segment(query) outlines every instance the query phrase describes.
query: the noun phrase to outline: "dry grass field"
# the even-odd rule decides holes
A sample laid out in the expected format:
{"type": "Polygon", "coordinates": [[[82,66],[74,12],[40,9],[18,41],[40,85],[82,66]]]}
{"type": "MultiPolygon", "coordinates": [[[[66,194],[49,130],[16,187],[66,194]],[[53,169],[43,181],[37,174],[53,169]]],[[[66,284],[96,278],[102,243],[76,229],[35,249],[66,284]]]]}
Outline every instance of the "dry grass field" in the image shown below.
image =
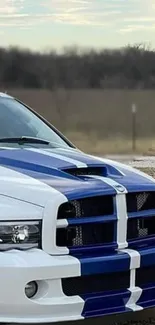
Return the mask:
{"type": "Polygon", "coordinates": [[[99,153],[103,154],[116,153],[130,153],[132,150],[132,121],[131,106],[134,102],[137,106],[136,131],[137,135],[136,152],[154,154],[155,146],[155,91],[143,90],[70,90],[63,91],[59,89],[55,91],[41,90],[7,89],[7,92],[17,97],[32,107],[46,118],[62,131],[67,136],[81,149],[95,154],[99,153]]]}

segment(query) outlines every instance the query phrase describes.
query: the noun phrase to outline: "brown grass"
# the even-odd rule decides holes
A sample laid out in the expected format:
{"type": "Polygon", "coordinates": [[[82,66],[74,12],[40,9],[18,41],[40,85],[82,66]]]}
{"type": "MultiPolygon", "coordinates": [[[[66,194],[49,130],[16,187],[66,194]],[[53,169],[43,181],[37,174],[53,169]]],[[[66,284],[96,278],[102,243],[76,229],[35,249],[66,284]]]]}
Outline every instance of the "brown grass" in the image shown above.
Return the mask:
{"type": "Polygon", "coordinates": [[[137,142],[137,152],[141,153],[154,152],[155,144],[155,91],[143,91],[139,90],[135,91],[117,90],[70,90],[66,91],[58,90],[54,92],[43,90],[35,90],[11,89],[7,91],[28,104],[41,114],[70,138],[76,144],[83,150],[96,153],[127,153],[132,151],[132,126],[131,107],[132,103],[136,103],[138,110],[137,115],[136,130],[138,139],[137,142]]]}
{"type": "MultiPolygon", "coordinates": [[[[64,132],[67,137],[80,149],[86,152],[90,152],[93,154],[98,154],[102,155],[107,154],[132,154],[133,152],[132,147],[132,143],[131,139],[128,139],[124,137],[120,138],[119,137],[103,138],[98,136],[94,133],[93,132],[89,134],[81,132],[73,132],[67,131],[69,132],[64,132]]],[[[136,154],[154,155],[155,153],[155,138],[151,139],[152,138],[141,138],[137,140],[136,154]]]]}

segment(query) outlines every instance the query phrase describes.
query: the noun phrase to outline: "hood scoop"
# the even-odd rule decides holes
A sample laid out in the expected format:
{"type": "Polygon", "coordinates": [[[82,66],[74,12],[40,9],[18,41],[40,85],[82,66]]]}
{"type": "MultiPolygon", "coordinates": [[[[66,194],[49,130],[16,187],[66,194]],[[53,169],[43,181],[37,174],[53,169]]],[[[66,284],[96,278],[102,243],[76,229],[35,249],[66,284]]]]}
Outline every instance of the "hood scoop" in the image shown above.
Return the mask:
{"type": "Polygon", "coordinates": [[[105,176],[103,177],[107,176],[107,168],[105,167],[88,167],[86,168],[77,168],[65,169],[64,172],[76,177],[83,177],[92,175],[97,176],[105,176]]]}
{"type": "Polygon", "coordinates": [[[122,177],[122,173],[118,169],[113,166],[106,164],[107,165],[99,166],[89,166],[85,168],[67,168],[62,170],[63,172],[68,174],[74,177],[85,178],[89,177],[90,176],[96,176],[121,178],[122,177]]]}

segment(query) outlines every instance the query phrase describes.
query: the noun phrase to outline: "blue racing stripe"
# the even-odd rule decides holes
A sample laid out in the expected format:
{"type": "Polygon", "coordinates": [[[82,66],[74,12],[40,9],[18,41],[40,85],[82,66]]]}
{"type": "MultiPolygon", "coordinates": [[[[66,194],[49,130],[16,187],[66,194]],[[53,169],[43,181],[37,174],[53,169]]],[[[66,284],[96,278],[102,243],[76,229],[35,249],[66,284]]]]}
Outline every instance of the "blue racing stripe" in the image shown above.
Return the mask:
{"type": "Polygon", "coordinates": [[[130,297],[131,293],[127,290],[123,290],[121,291],[116,291],[112,292],[112,291],[101,294],[81,295],[81,298],[85,301],[84,308],[82,314],[83,317],[86,318],[103,316],[113,314],[117,314],[122,313],[129,312],[129,308],[126,308],[126,304],[130,297]]]}
{"type": "MultiPolygon", "coordinates": [[[[63,170],[72,168],[76,168],[76,162],[83,163],[87,166],[101,166],[107,168],[107,177],[109,177],[120,184],[124,186],[128,191],[132,192],[141,191],[142,187],[147,191],[155,190],[155,183],[149,179],[144,177],[129,170],[124,168],[119,168],[125,175],[118,176],[119,174],[119,170],[113,166],[109,164],[105,164],[104,162],[100,161],[80,152],[78,153],[74,151],[68,150],[63,150],[62,159],[59,158],[60,150],[49,150],[49,156],[47,149],[45,155],[43,151],[39,152],[31,150],[23,149],[16,149],[14,150],[0,150],[0,164],[4,164],[11,167],[12,166],[17,167],[24,168],[32,170],[33,165],[33,170],[41,172],[46,172],[48,169],[48,173],[51,174],[51,169],[63,169],[63,170]],[[58,154],[58,158],[52,156],[52,152],[54,154],[58,154]],[[64,161],[67,157],[69,161],[64,161]],[[75,158],[79,160],[75,160],[75,164],[73,164],[75,158]],[[28,164],[32,164],[30,168],[28,166],[28,164]]],[[[71,176],[68,175],[68,178],[71,178],[71,176]]],[[[52,173],[56,173],[56,171],[52,173]]],[[[65,176],[65,174],[61,176],[65,176]]]]}
{"type": "Polygon", "coordinates": [[[83,257],[83,258],[79,256],[78,258],[80,262],[81,266],[81,275],[101,274],[104,273],[113,273],[124,271],[126,271],[130,269],[130,258],[128,254],[120,252],[116,252],[118,253],[103,255],[105,256],[95,256],[83,257]]]}
{"type": "MultiPolygon", "coordinates": [[[[117,179],[121,177],[122,177],[122,173],[116,168],[109,164],[107,164],[100,160],[93,157],[82,152],[80,152],[73,150],[64,150],[60,148],[59,150],[59,148],[55,151],[58,153],[64,156],[65,157],[69,157],[69,158],[78,160],[86,164],[87,166],[92,167],[106,167],[107,171],[107,176],[111,177],[113,174],[117,179]]],[[[104,174],[103,176],[105,176],[104,174]]]]}
{"type": "MultiPolygon", "coordinates": [[[[144,308],[148,308],[155,307],[155,282],[153,283],[147,283],[149,284],[141,286],[142,290],[142,294],[140,298],[137,303],[139,305],[143,307],[144,308]]],[[[149,282],[149,278],[148,281],[149,282]]]]}
{"type": "Polygon", "coordinates": [[[141,247],[149,247],[147,246],[151,247],[155,246],[155,236],[149,236],[147,237],[141,237],[141,239],[137,238],[139,239],[132,240],[128,240],[128,244],[129,248],[134,249],[136,246],[136,250],[141,249],[141,247]]]}
{"type": "Polygon", "coordinates": [[[71,158],[86,164],[87,165],[91,167],[91,166],[95,167],[99,166],[102,167],[106,165],[101,161],[97,160],[82,152],[79,152],[74,150],[70,151],[72,150],[64,150],[60,148],[59,148],[52,152],[58,153],[56,154],[61,154],[62,156],[71,158]]]}
{"type": "Polygon", "coordinates": [[[99,255],[101,256],[107,252],[107,251],[110,252],[115,250],[118,249],[118,246],[116,241],[109,244],[96,245],[82,246],[73,247],[69,248],[70,255],[74,256],[79,259],[79,255],[80,256],[84,255],[87,256],[91,254],[91,256],[95,256],[95,255],[99,256],[99,255]]]}
{"type": "Polygon", "coordinates": [[[115,214],[113,215],[102,216],[88,217],[84,217],[68,219],[67,220],[69,226],[72,225],[79,225],[83,224],[81,225],[88,224],[95,224],[93,223],[97,224],[106,223],[112,222],[117,220],[117,215],[115,214]]]}
{"type": "Polygon", "coordinates": [[[19,169],[23,171],[26,170],[33,171],[35,172],[53,176],[63,177],[75,180],[75,177],[71,175],[61,171],[61,170],[55,168],[49,167],[43,165],[35,164],[31,162],[24,161],[8,158],[4,157],[0,157],[0,165],[1,165],[16,169],[17,170],[19,169]]]}
{"type": "Polygon", "coordinates": [[[140,218],[138,217],[142,218],[146,218],[153,217],[155,216],[155,209],[151,209],[149,210],[139,211],[128,213],[128,217],[129,219],[134,218],[140,218]]]}
{"type": "MultiPolygon", "coordinates": [[[[145,191],[155,191],[155,182],[154,182],[149,179],[142,176],[137,173],[133,173],[133,172],[127,169],[119,168],[125,175],[124,177],[120,177],[119,179],[119,183],[124,186],[125,186],[129,193],[130,192],[141,192],[143,187],[145,188],[145,191]]],[[[111,178],[115,180],[116,181],[118,181],[118,179],[115,175],[111,175],[111,178]]]]}
{"type": "Polygon", "coordinates": [[[6,158],[27,163],[30,162],[37,165],[41,165],[45,167],[60,168],[58,169],[69,168],[77,168],[75,167],[77,166],[72,163],[67,162],[63,160],[63,156],[62,155],[62,160],[58,158],[55,158],[49,155],[45,155],[42,153],[38,153],[35,151],[23,149],[17,149],[15,150],[0,150],[0,165],[1,163],[1,158],[6,158]]]}
{"type": "MultiPolygon", "coordinates": [[[[4,157],[3,159],[3,166],[14,170],[22,174],[24,174],[31,177],[41,181],[50,186],[54,188],[64,194],[69,200],[96,195],[115,195],[115,190],[110,186],[106,184],[105,184],[99,180],[92,180],[87,181],[79,180],[75,180],[74,178],[70,177],[65,178],[63,172],[62,173],[63,177],[61,177],[61,175],[58,170],[58,176],[57,174],[57,170],[54,171],[55,175],[48,174],[44,173],[46,169],[44,169],[44,167],[28,163],[12,160],[8,159],[8,162],[4,157]]],[[[52,169],[49,169],[50,173],[51,173],[52,169]]]]}
{"type": "Polygon", "coordinates": [[[140,266],[141,268],[153,265],[155,265],[155,247],[151,247],[149,248],[141,249],[137,250],[139,249],[136,250],[140,253],[141,257],[141,266],[140,266]]]}

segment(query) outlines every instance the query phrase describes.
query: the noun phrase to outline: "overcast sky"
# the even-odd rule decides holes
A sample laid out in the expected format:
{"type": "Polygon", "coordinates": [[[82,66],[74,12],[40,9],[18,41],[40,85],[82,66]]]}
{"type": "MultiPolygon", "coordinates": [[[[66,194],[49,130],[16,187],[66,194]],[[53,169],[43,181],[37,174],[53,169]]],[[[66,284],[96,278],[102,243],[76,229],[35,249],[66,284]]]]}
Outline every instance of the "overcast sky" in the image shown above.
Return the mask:
{"type": "Polygon", "coordinates": [[[44,50],[52,48],[60,49],[65,46],[76,45],[84,47],[104,48],[107,47],[117,47],[135,43],[146,43],[155,48],[155,0],[0,0],[0,46],[18,45],[22,47],[27,47],[36,50],[44,50]]]}

